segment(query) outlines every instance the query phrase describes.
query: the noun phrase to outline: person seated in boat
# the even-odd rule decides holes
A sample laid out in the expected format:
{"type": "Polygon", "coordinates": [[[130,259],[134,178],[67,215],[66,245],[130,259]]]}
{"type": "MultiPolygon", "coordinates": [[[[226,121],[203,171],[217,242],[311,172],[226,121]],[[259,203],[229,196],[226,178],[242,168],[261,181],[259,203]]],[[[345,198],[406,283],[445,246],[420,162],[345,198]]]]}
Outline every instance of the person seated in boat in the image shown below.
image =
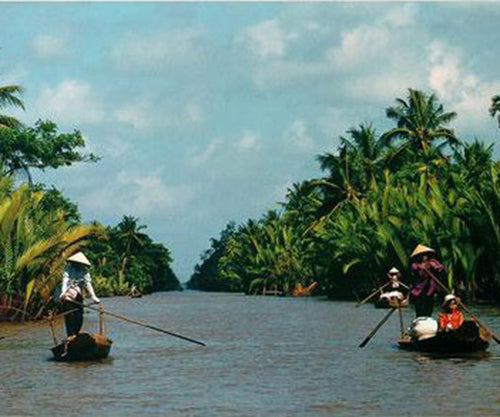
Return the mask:
{"type": "Polygon", "coordinates": [[[83,324],[83,290],[85,289],[94,303],[101,302],[94,292],[88,267],[90,267],[90,262],[82,252],[78,252],[67,259],[67,264],[63,274],[61,294],[59,299],[62,303],[64,312],[70,312],[64,316],[66,331],[68,337],[78,334],[83,324]]]}
{"type": "Polygon", "coordinates": [[[458,310],[458,301],[456,296],[452,294],[447,294],[444,299],[444,302],[441,307],[441,310],[439,318],[439,329],[443,331],[447,331],[459,328],[464,322],[464,317],[462,313],[458,310]]]}
{"type": "Polygon", "coordinates": [[[444,271],[444,267],[436,258],[435,251],[431,248],[419,244],[412,253],[410,257],[412,262],[411,267],[414,278],[410,292],[410,296],[414,304],[415,308],[416,317],[428,317],[432,316],[435,295],[438,291],[438,285],[432,277],[431,274],[439,280],[441,275],[444,271]]]}
{"type": "Polygon", "coordinates": [[[380,300],[386,300],[393,303],[399,303],[403,302],[406,298],[408,291],[407,287],[401,282],[402,273],[396,268],[394,266],[388,273],[389,283],[386,288],[386,291],[380,295],[380,300]]]}

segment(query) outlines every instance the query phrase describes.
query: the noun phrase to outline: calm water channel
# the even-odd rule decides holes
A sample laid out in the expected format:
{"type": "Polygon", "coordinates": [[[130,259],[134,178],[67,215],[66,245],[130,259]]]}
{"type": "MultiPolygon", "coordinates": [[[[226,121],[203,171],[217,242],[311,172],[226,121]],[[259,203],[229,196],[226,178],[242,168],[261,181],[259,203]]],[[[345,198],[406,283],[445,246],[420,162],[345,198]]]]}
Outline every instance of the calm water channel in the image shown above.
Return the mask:
{"type": "MultiPolygon", "coordinates": [[[[395,314],[363,350],[357,347],[387,310],[376,310],[370,304],[356,309],[353,303],[333,302],[316,299],[298,299],[184,292],[156,294],[138,299],[120,298],[105,299],[105,308],[205,342],[206,348],[113,319],[107,322],[109,335],[114,341],[110,359],[97,363],[57,363],[49,359],[51,338],[47,327],[42,325],[0,326],[0,354],[0,416],[7,416],[201,416],[338,416],[435,415],[484,416],[500,414],[500,346],[493,343],[485,357],[436,359],[421,354],[399,351],[395,346],[399,323],[395,314]]],[[[500,333],[500,309],[483,308],[474,311],[500,333]]],[[[87,328],[94,329],[98,320],[94,312],[85,315],[87,328]]],[[[404,313],[409,320],[411,311],[404,313]]]]}

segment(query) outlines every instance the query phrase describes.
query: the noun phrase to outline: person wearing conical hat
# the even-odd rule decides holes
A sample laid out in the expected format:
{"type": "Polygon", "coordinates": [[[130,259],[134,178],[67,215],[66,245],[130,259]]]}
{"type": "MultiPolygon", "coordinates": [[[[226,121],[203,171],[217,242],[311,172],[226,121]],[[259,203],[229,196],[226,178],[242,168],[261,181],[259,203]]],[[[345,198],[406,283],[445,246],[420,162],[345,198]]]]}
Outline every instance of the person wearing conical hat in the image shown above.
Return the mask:
{"type": "Polygon", "coordinates": [[[432,278],[430,273],[438,278],[444,270],[443,266],[435,257],[435,250],[419,243],[411,255],[411,267],[414,277],[414,281],[411,288],[410,294],[414,304],[415,308],[416,317],[428,317],[432,316],[435,295],[438,289],[436,282],[432,278]]]}
{"type": "Polygon", "coordinates": [[[83,320],[83,289],[85,289],[94,303],[101,302],[94,292],[88,267],[90,267],[90,262],[82,252],[77,252],[68,258],[66,267],[63,274],[61,294],[59,298],[63,305],[63,311],[75,310],[65,316],[65,320],[66,332],[68,337],[78,334],[82,326],[83,320]]]}
{"type": "Polygon", "coordinates": [[[389,281],[388,289],[380,295],[379,300],[385,300],[390,303],[394,303],[397,305],[398,302],[402,302],[406,298],[407,290],[406,286],[400,281],[402,276],[401,272],[395,267],[392,267],[387,274],[389,281]]]}

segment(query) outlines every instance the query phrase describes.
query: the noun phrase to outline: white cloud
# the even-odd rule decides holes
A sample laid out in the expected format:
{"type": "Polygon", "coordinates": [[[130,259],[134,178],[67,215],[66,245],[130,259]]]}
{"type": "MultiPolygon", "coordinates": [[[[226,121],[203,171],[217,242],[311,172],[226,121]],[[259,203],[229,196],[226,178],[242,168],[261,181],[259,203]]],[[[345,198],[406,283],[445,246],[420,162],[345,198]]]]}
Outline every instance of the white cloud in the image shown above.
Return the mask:
{"type": "Polygon", "coordinates": [[[381,20],[381,21],[390,26],[395,28],[399,28],[407,26],[411,26],[415,24],[415,21],[418,10],[417,6],[412,3],[410,4],[406,4],[402,6],[391,9],[381,20]]]}
{"type": "Polygon", "coordinates": [[[346,83],[345,87],[345,94],[350,97],[378,103],[383,102],[387,104],[395,98],[406,94],[407,89],[410,87],[416,88],[426,82],[423,76],[417,71],[408,73],[391,68],[387,68],[383,73],[370,75],[359,75],[350,83],[346,83]]]}
{"type": "Polygon", "coordinates": [[[440,97],[446,98],[451,92],[458,87],[458,84],[461,77],[459,66],[459,58],[458,53],[450,48],[446,47],[439,41],[435,41],[430,44],[428,49],[429,71],[428,80],[430,87],[440,95],[440,97]]]}
{"type": "Polygon", "coordinates": [[[62,37],[58,37],[51,35],[39,35],[34,38],[32,42],[32,46],[35,51],[39,57],[44,59],[58,57],[64,55],[65,51],[65,42],[62,37]]]}
{"type": "Polygon", "coordinates": [[[327,58],[338,68],[345,69],[349,69],[357,67],[363,63],[371,60],[379,56],[380,52],[387,49],[388,44],[391,39],[391,34],[386,28],[373,26],[364,25],[344,33],[343,32],[340,46],[332,48],[326,53],[327,58]]]}
{"type": "Polygon", "coordinates": [[[247,28],[243,32],[240,38],[240,40],[252,53],[261,58],[278,57],[285,55],[287,36],[280,26],[279,22],[276,20],[268,20],[247,28]]]}
{"type": "Polygon", "coordinates": [[[156,103],[147,98],[142,98],[118,108],[114,111],[114,116],[117,121],[133,127],[134,129],[151,131],[167,127],[180,127],[199,124],[203,122],[203,110],[200,105],[192,103],[187,104],[183,107],[169,110],[172,106],[167,103],[156,103]]]}
{"type": "Polygon", "coordinates": [[[389,52],[396,53],[393,48],[402,34],[401,31],[406,27],[412,26],[414,22],[416,12],[416,8],[412,5],[407,5],[402,7],[398,7],[391,9],[383,16],[376,19],[376,23],[370,24],[363,24],[353,29],[344,31],[341,36],[341,41],[340,45],[329,49],[326,53],[327,59],[331,62],[339,69],[349,70],[358,68],[367,65],[372,69],[374,61],[378,62],[381,57],[387,57],[389,52]]]}
{"type": "Polygon", "coordinates": [[[296,121],[285,131],[284,135],[287,146],[292,150],[310,153],[316,150],[316,145],[312,137],[308,134],[307,129],[305,122],[301,121],[296,121]]]}
{"type": "Polygon", "coordinates": [[[203,30],[195,28],[187,28],[185,29],[172,30],[148,35],[130,34],[119,41],[111,51],[111,57],[114,62],[120,66],[126,68],[130,66],[134,67],[155,68],[162,66],[168,66],[184,64],[192,61],[198,58],[203,50],[201,43],[204,34],[203,30]]]}
{"type": "Polygon", "coordinates": [[[190,157],[189,162],[192,166],[199,166],[205,164],[209,159],[213,157],[218,150],[221,149],[224,143],[221,139],[216,139],[210,143],[205,149],[196,153],[190,157]]]}
{"type": "Polygon", "coordinates": [[[43,87],[36,101],[35,106],[40,117],[44,118],[48,117],[58,123],[72,125],[79,125],[83,123],[97,123],[103,121],[105,117],[105,112],[102,104],[95,93],[91,84],[78,80],[69,79],[63,81],[54,87],[43,87]]]}
{"type": "Polygon", "coordinates": [[[311,80],[316,82],[324,76],[331,72],[329,66],[323,62],[286,61],[276,61],[264,66],[255,68],[253,72],[253,79],[258,88],[264,89],[279,88],[301,82],[311,80]]]}
{"type": "Polygon", "coordinates": [[[250,131],[246,131],[242,136],[235,144],[235,148],[238,150],[242,151],[246,151],[258,149],[260,145],[258,137],[255,133],[250,131]]]}
{"type": "Polygon", "coordinates": [[[489,127],[491,122],[488,112],[491,97],[500,91],[500,83],[484,81],[467,67],[462,50],[455,48],[436,40],[428,46],[428,84],[437,94],[439,99],[449,103],[447,108],[457,112],[458,116],[453,125],[459,128],[479,131],[489,127]]]}
{"type": "Polygon", "coordinates": [[[164,215],[182,210],[195,196],[195,187],[184,185],[166,185],[158,172],[151,174],[144,174],[136,172],[121,171],[116,175],[114,183],[108,184],[106,188],[100,187],[90,193],[83,201],[83,205],[93,210],[103,211],[112,214],[120,213],[125,214],[132,213],[138,216],[156,215],[160,213],[164,215]]]}

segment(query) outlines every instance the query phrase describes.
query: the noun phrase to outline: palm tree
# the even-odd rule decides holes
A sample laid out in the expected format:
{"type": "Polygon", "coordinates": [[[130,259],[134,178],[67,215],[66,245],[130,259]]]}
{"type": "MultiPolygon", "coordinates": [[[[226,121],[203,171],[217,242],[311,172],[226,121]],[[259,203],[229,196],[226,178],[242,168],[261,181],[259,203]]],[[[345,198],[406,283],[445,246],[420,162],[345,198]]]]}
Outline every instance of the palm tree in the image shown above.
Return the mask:
{"type": "Polygon", "coordinates": [[[397,122],[397,126],[383,135],[383,140],[389,143],[396,139],[400,139],[403,143],[398,148],[396,154],[406,150],[411,150],[416,153],[427,152],[430,148],[434,146],[435,141],[442,140],[436,147],[440,149],[447,145],[454,147],[459,144],[459,140],[455,135],[454,130],[444,127],[457,117],[455,112],[445,112],[442,104],[438,104],[435,94],[428,95],[418,90],[409,89],[408,100],[406,101],[400,98],[396,98],[396,105],[388,108],[386,112],[387,117],[397,122]]]}
{"type": "Polygon", "coordinates": [[[65,260],[70,254],[78,250],[90,236],[101,233],[100,225],[83,225],[71,226],[65,219],[65,215],[60,209],[49,212],[41,209],[42,200],[44,195],[43,191],[33,192],[26,186],[22,186],[7,195],[0,195],[0,292],[2,296],[1,305],[8,307],[14,307],[28,309],[33,312],[34,307],[41,312],[40,308],[47,305],[41,303],[41,297],[49,301],[52,291],[60,280],[65,260]]]}
{"type": "Polygon", "coordinates": [[[358,128],[352,128],[347,131],[350,137],[341,137],[341,142],[347,149],[354,161],[354,167],[358,176],[357,181],[364,190],[376,185],[376,173],[381,171],[380,167],[382,166],[386,156],[387,142],[382,138],[377,138],[375,130],[371,124],[360,124],[358,128]]]}
{"type": "Polygon", "coordinates": [[[493,117],[497,116],[499,125],[499,129],[500,127],[500,95],[495,95],[497,96],[492,97],[492,102],[489,111],[491,116],[493,117]]]}
{"type": "Polygon", "coordinates": [[[118,273],[118,286],[122,287],[120,291],[122,292],[126,292],[128,288],[125,281],[126,274],[131,260],[135,252],[144,245],[149,238],[146,234],[140,232],[145,229],[146,225],[138,225],[138,219],[132,216],[124,216],[121,222],[117,226],[117,241],[120,253],[120,263],[118,273]]]}
{"type": "MultiPolygon", "coordinates": [[[[23,92],[23,87],[16,85],[8,85],[6,86],[0,86],[0,109],[9,106],[19,107],[20,108],[25,109],[23,101],[17,96],[23,92]]],[[[0,114],[0,129],[15,129],[20,127],[23,125],[16,118],[2,114],[0,114]]]]}

